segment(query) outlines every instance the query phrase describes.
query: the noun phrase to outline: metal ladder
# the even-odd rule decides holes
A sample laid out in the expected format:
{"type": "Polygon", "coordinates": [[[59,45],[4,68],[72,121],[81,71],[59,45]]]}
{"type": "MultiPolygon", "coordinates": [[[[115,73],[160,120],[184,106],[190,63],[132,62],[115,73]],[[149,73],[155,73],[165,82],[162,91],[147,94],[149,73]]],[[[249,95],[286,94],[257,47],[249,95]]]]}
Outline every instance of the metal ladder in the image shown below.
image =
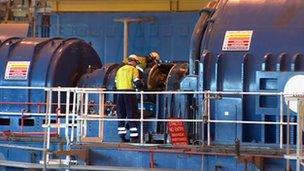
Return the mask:
{"type": "Polygon", "coordinates": [[[64,137],[66,141],[64,151],[71,151],[71,144],[75,142],[75,128],[78,125],[74,123],[77,119],[77,111],[80,106],[76,104],[76,99],[77,101],[76,94],[77,94],[75,89],[63,88],[47,88],[46,91],[47,96],[46,100],[46,104],[45,123],[43,126],[45,132],[44,136],[44,140],[43,147],[44,148],[43,155],[43,161],[40,162],[44,164],[44,169],[46,171],[47,165],[56,164],[60,164],[58,165],[65,164],[63,165],[77,164],[77,160],[71,160],[71,155],[66,155],[65,160],[59,159],[51,159],[50,155],[52,154],[51,149],[51,130],[56,128],[59,136],[62,128],[64,131],[64,137]],[[66,96],[65,101],[65,111],[62,115],[61,110],[61,105],[62,107],[61,99],[63,92],[66,96]],[[57,94],[57,100],[56,104],[53,103],[53,97],[56,92],[57,94]],[[52,119],[55,115],[57,118],[57,123],[51,123],[52,119]],[[73,102],[70,105],[71,97],[73,102]],[[56,106],[56,113],[54,113],[55,106],[56,106]],[[58,117],[64,117],[64,120],[58,117]]]}
{"type": "Polygon", "coordinates": [[[43,157],[43,162],[45,170],[47,165],[54,164],[63,164],[68,166],[72,164],[77,164],[77,160],[71,160],[71,154],[77,154],[81,153],[81,150],[72,150],[71,145],[83,142],[103,142],[103,121],[99,120],[99,133],[97,137],[87,137],[87,126],[90,119],[102,118],[104,115],[104,102],[105,94],[101,92],[105,89],[76,88],[63,88],[60,87],[56,88],[46,88],[46,104],[45,123],[43,126],[45,132],[43,150],[44,148],[43,157]],[[65,145],[65,149],[55,154],[66,155],[65,160],[55,159],[51,159],[50,156],[52,154],[51,149],[51,129],[57,129],[58,135],[63,134],[66,142],[65,145]],[[98,101],[99,99],[98,109],[99,109],[97,113],[93,115],[88,113],[89,103],[89,94],[98,94],[98,101]],[[57,118],[57,122],[53,125],[51,122],[53,116],[64,117],[64,120],[57,118]],[[65,104],[60,103],[64,94],[65,96],[65,104]],[[65,105],[65,109],[64,113],[61,113],[61,106],[65,105]],[[57,101],[54,105],[54,94],[57,94],[57,101]],[[62,128],[64,129],[64,133],[60,133],[62,128]]]}

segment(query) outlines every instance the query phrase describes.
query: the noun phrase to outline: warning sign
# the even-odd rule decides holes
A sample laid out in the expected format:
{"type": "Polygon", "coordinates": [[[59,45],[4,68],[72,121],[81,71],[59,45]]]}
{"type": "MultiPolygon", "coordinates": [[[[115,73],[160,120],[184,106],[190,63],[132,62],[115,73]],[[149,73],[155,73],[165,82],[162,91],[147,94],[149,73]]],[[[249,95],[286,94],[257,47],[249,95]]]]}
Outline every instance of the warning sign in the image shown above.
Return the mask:
{"type": "Polygon", "coordinates": [[[251,41],[253,33],[253,31],[252,30],[249,30],[245,31],[226,31],[222,49],[224,51],[248,51],[250,48],[251,41]]]}
{"type": "Polygon", "coordinates": [[[173,145],[188,145],[188,143],[187,134],[184,125],[185,124],[181,121],[170,121],[168,124],[169,133],[171,138],[171,141],[173,145]]]}
{"type": "Polygon", "coordinates": [[[7,64],[5,74],[5,78],[3,79],[10,80],[26,80],[28,77],[28,75],[30,63],[29,61],[9,61],[7,64]]]}

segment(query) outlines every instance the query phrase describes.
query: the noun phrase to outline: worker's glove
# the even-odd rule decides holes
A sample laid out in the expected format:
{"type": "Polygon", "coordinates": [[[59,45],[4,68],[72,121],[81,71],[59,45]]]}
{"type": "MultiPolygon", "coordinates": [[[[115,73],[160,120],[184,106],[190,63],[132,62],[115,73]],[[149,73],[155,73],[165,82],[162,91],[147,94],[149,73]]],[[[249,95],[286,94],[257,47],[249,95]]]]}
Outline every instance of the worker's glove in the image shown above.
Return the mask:
{"type": "Polygon", "coordinates": [[[136,89],[140,91],[141,90],[144,88],[144,82],[141,80],[136,80],[134,83],[136,89]]]}

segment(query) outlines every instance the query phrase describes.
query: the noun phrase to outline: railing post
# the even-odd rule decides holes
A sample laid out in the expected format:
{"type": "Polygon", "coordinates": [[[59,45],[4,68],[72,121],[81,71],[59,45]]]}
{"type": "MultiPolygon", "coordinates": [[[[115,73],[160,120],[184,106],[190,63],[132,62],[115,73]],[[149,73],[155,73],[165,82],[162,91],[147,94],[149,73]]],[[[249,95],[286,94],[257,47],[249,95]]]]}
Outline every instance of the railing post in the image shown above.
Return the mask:
{"type": "MultiPolygon", "coordinates": [[[[70,108],[70,90],[67,90],[66,93],[66,107],[65,116],[66,114],[65,119],[65,133],[66,145],[66,149],[69,150],[70,150],[70,145],[69,130],[69,118],[70,110],[69,112],[70,108]]],[[[66,160],[69,164],[70,160],[70,156],[68,154],[66,157],[66,160]]]]}
{"type": "Polygon", "coordinates": [[[45,124],[46,125],[45,129],[44,140],[43,161],[44,161],[43,164],[44,165],[43,170],[45,171],[46,169],[47,164],[49,161],[49,156],[48,152],[50,147],[50,122],[51,116],[50,116],[52,108],[52,90],[50,89],[47,90],[46,107],[45,124]]]}
{"type": "MultiPolygon", "coordinates": [[[[286,143],[286,155],[288,156],[290,154],[290,150],[289,146],[290,142],[290,102],[288,99],[287,104],[287,123],[286,128],[287,126],[286,130],[287,128],[286,132],[287,132],[286,138],[287,136],[286,143]]],[[[290,161],[287,157],[286,166],[286,171],[289,171],[290,169],[290,161]]]]}
{"type": "Polygon", "coordinates": [[[280,147],[282,150],[283,146],[283,104],[284,98],[283,93],[280,93],[280,147]]]}
{"type": "Polygon", "coordinates": [[[74,140],[74,133],[75,127],[74,129],[75,124],[76,110],[76,90],[75,90],[71,93],[73,93],[73,99],[72,114],[72,122],[71,133],[71,137],[70,141],[73,142],[74,140]]]}
{"type": "Polygon", "coordinates": [[[211,120],[210,113],[210,91],[207,91],[206,94],[206,98],[205,96],[207,103],[207,145],[210,146],[211,142],[211,134],[210,130],[211,132],[210,128],[211,130],[210,126],[211,128],[210,121],[211,120]]]}
{"type": "Polygon", "coordinates": [[[140,107],[141,111],[140,109],[141,114],[140,121],[140,142],[142,145],[144,141],[143,136],[144,138],[143,133],[143,123],[144,117],[143,110],[144,106],[143,105],[144,101],[143,96],[143,91],[141,91],[140,94],[140,98],[141,102],[140,105],[141,105],[140,107]]]}
{"type": "Polygon", "coordinates": [[[57,115],[57,132],[59,136],[60,134],[60,122],[61,124],[60,120],[61,120],[59,116],[61,113],[61,92],[62,91],[58,90],[57,105],[57,109],[56,113],[57,115]]]}
{"type": "Polygon", "coordinates": [[[204,106],[203,104],[204,109],[201,111],[204,111],[202,119],[202,141],[203,143],[202,146],[205,142],[205,125],[207,122],[207,116],[208,118],[207,109],[207,105],[208,107],[207,100],[207,94],[205,90],[203,94],[204,98],[204,106]]]}
{"type": "Polygon", "coordinates": [[[297,120],[298,123],[297,128],[297,150],[296,148],[297,154],[297,158],[296,169],[297,171],[301,171],[302,153],[303,139],[302,141],[303,129],[303,113],[304,115],[303,107],[303,103],[301,99],[299,99],[297,105],[297,113],[298,111],[297,120]]]}
{"type": "Polygon", "coordinates": [[[86,91],[84,94],[85,94],[84,110],[84,118],[83,133],[83,137],[86,137],[87,133],[87,121],[88,109],[89,99],[89,95],[86,91]]]}
{"type": "Polygon", "coordinates": [[[77,142],[80,142],[81,141],[82,133],[83,120],[82,120],[83,115],[82,100],[83,96],[82,95],[82,91],[81,93],[78,89],[77,94],[77,103],[76,107],[77,105],[76,112],[78,113],[78,117],[81,118],[81,120],[77,119],[77,129],[76,127],[77,133],[77,142]]]}
{"type": "MultiPolygon", "coordinates": [[[[50,138],[51,124],[50,126],[52,107],[52,90],[50,90],[49,93],[49,101],[48,99],[49,106],[47,116],[48,114],[47,125],[47,141],[48,139],[47,144],[47,148],[49,151],[50,145],[50,138]]],[[[47,163],[49,159],[48,157],[50,156],[48,154],[47,159],[47,163]]]]}
{"type": "MultiPolygon", "coordinates": [[[[105,106],[104,108],[105,101],[105,97],[103,89],[100,94],[99,92],[99,117],[103,119],[104,117],[105,106]]],[[[102,142],[103,140],[103,135],[104,121],[100,120],[99,121],[99,137],[102,142]]]]}

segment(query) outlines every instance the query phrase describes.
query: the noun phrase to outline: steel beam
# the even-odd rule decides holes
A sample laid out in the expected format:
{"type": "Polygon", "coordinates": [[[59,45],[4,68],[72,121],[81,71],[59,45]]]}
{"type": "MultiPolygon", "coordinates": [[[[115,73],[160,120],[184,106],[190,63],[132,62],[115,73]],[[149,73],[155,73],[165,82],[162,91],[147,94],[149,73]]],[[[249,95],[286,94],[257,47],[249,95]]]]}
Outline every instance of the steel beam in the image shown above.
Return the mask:
{"type": "Polygon", "coordinates": [[[86,1],[80,0],[50,0],[53,12],[144,12],[149,11],[147,12],[170,11],[197,11],[199,10],[211,0],[141,0],[137,0],[135,4],[133,0],[87,0],[86,1]]]}

